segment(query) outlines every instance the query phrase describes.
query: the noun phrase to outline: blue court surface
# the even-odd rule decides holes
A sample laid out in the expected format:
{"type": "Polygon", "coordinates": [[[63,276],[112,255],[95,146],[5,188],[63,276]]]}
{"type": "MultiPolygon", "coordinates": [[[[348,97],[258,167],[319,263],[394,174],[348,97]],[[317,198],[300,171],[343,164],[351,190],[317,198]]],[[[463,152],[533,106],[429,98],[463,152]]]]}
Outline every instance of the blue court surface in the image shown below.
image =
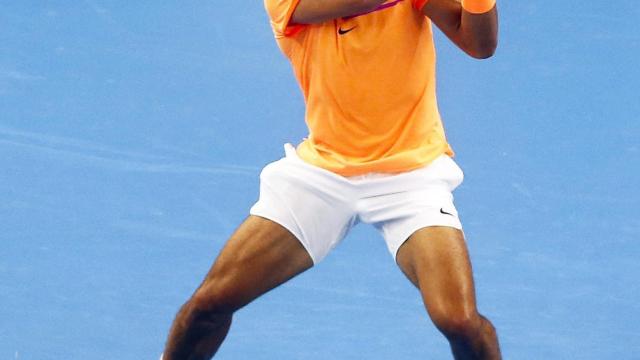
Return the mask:
{"type": "MultiPolygon", "coordinates": [[[[264,165],[283,156],[282,143],[300,141],[305,134],[303,101],[288,64],[275,45],[261,1],[0,1],[0,359],[158,359],[174,313],[199,283],[223,244],[258,196],[258,174],[264,165]]],[[[449,139],[467,178],[456,194],[473,262],[480,309],[498,328],[505,359],[640,359],[640,74],[640,9],[636,1],[594,2],[570,1],[501,1],[501,42],[499,52],[487,62],[469,59],[438,34],[440,105],[449,139]]],[[[219,355],[219,359],[450,359],[448,346],[426,317],[417,291],[401,275],[376,232],[362,224],[320,265],[240,311],[231,332],[219,355]]]]}

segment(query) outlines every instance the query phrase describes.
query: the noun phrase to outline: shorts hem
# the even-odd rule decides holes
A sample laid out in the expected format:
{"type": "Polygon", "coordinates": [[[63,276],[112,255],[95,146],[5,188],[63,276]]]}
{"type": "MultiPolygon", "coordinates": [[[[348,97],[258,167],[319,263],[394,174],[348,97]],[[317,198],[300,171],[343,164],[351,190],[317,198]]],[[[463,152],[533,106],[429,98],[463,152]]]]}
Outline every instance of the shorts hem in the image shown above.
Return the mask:
{"type": "Polygon", "coordinates": [[[261,217],[268,220],[274,222],[283,227],[291,233],[298,241],[309,255],[315,266],[322,260],[316,257],[310,250],[309,245],[305,243],[304,238],[295,227],[289,224],[288,221],[283,220],[278,216],[260,209],[259,210],[255,204],[249,211],[250,215],[261,217]]]}
{"type": "Polygon", "coordinates": [[[394,259],[397,263],[397,254],[399,250],[413,234],[420,230],[425,228],[436,227],[446,227],[453,228],[459,230],[463,230],[462,226],[460,221],[448,222],[450,223],[437,222],[431,221],[433,222],[417,222],[411,226],[406,227],[406,229],[398,238],[402,239],[395,246],[395,241],[393,246],[389,246],[389,250],[394,259]]]}

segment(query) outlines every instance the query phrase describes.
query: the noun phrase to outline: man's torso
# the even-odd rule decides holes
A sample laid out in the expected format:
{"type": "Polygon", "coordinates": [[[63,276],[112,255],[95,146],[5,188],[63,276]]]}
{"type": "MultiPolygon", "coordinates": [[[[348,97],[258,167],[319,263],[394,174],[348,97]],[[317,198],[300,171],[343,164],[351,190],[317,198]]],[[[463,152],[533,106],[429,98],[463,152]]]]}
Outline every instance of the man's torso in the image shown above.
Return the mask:
{"type": "Polygon", "coordinates": [[[435,91],[435,52],[430,21],[415,8],[410,0],[398,0],[388,1],[372,12],[326,22],[318,25],[290,25],[289,20],[295,0],[265,0],[266,6],[271,16],[272,24],[279,46],[291,62],[297,79],[302,89],[307,107],[306,121],[310,131],[309,138],[299,145],[298,153],[305,161],[345,176],[350,176],[370,172],[402,172],[424,166],[443,153],[452,153],[445,138],[437,106],[435,91]]]}

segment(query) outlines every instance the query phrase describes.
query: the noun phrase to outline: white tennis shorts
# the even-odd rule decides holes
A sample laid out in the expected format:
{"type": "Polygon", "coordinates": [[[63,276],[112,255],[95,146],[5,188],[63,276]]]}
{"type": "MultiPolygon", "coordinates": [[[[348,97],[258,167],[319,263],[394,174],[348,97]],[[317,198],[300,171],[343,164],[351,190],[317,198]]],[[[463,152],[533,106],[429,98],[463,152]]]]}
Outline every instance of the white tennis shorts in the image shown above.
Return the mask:
{"type": "Polygon", "coordinates": [[[427,166],[419,169],[397,174],[374,173],[352,177],[344,177],[305,162],[297,156],[295,148],[290,144],[285,144],[285,157],[266,166],[260,174],[260,196],[256,204],[251,208],[250,213],[273,221],[283,226],[298,238],[316,264],[322,260],[347,234],[351,228],[360,222],[371,224],[382,234],[394,259],[400,246],[416,231],[424,227],[439,226],[462,228],[453,200],[452,191],[463,181],[463,172],[449,156],[442,155],[427,166]]]}

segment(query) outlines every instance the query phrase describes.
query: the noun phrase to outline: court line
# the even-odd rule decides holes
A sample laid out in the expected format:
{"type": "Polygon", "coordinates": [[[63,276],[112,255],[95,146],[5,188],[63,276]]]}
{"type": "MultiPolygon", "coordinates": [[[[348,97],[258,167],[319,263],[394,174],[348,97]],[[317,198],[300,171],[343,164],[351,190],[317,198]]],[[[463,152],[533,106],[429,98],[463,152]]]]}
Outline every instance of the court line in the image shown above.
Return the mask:
{"type": "Polygon", "coordinates": [[[69,138],[15,130],[0,126],[0,144],[26,149],[67,160],[88,162],[94,166],[99,165],[114,170],[156,173],[195,174],[217,174],[249,176],[254,177],[259,173],[260,168],[256,166],[247,166],[217,163],[202,165],[186,164],[178,160],[164,156],[112,148],[100,144],[69,138]]]}

